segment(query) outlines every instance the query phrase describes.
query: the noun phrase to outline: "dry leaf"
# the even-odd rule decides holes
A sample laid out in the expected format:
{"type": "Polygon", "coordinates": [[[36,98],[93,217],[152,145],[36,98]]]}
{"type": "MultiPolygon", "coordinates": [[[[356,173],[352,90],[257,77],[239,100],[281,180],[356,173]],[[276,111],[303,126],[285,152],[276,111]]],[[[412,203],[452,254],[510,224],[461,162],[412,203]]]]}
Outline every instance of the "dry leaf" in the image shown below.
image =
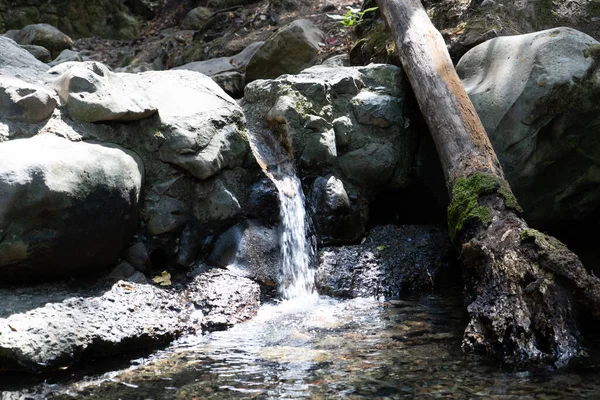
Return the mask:
{"type": "Polygon", "coordinates": [[[166,271],[162,271],[161,275],[159,276],[155,276],[153,279],[154,282],[161,285],[162,286],[170,286],[171,284],[171,275],[166,271]]]}

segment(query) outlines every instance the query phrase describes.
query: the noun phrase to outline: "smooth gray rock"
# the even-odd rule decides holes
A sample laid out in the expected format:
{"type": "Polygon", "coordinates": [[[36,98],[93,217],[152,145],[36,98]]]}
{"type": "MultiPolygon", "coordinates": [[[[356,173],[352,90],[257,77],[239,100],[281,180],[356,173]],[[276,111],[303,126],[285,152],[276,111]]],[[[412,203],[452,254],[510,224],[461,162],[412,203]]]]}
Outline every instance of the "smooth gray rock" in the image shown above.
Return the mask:
{"type": "Polygon", "coordinates": [[[29,83],[14,77],[0,75],[0,119],[6,119],[30,123],[37,123],[47,118],[51,115],[58,104],[58,100],[55,94],[40,86],[29,83]]]}
{"type": "Polygon", "coordinates": [[[13,40],[6,37],[0,36],[0,74],[7,75],[19,78],[31,83],[39,82],[49,69],[47,65],[37,59],[28,51],[22,48],[13,40]]]}
{"type": "Polygon", "coordinates": [[[266,286],[275,286],[280,273],[281,261],[278,230],[267,226],[256,220],[247,220],[235,225],[220,235],[208,260],[209,263],[225,268],[238,275],[252,279],[266,286]]]}
{"type": "Polygon", "coordinates": [[[154,108],[159,110],[161,124],[156,133],[163,141],[158,152],[161,160],[181,167],[199,180],[205,180],[217,174],[224,169],[240,166],[249,150],[248,142],[245,133],[245,119],[241,109],[234,100],[225,93],[216,83],[206,76],[192,71],[172,70],[168,71],[151,71],[139,75],[137,82],[154,108]]]}
{"type": "Polygon", "coordinates": [[[210,77],[228,94],[236,98],[242,97],[245,84],[245,79],[244,72],[249,61],[258,50],[262,46],[264,42],[254,42],[246,47],[243,51],[232,57],[223,57],[189,63],[172,69],[181,69],[199,72],[210,77]]]}
{"type": "Polygon", "coordinates": [[[14,280],[31,282],[51,278],[94,274],[116,262],[137,225],[138,205],[143,179],[143,166],[138,156],[117,146],[88,143],[76,143],[50,135],[43,135],[27,139],[17,139],[0,144],[0,260],[0,272],[5,283],[14,280]]]}
{"type": "Polygon", "coordinates": [[[356,118],[359,123],[377,126],[383,128],[387,128],[392,125],[397,125],[401,126],[405,123],[402,117],[402,102],[399,98],[383,94],[383,95],[367,91],[363,91],[351,100],[353,108],[356,118]]]}
{"type": "Polygon", "coordinates": [[[209,8],[205,7],[196,7],[189,11],[184,18],[181,23],[181,28],[188,30],[197,30],[201,29],[206,22],[211,16],[213,13],[209,8]]]}
{"type": "Polygon", "coordinates": [[[62,50],[71,48],[73,44],[73,40],[58,29],[51,25],[43,23],[26,26],[13,34],[12,37],[18,44],[25,45],[36,45],[41,46],[49,50],[54,55],[58,55],[62,50]]]}
{"type": "Polygon", "coordinates": [[[361,185],[368,187],[382,186],[388,183],[393,175],[396,162],[396,158],[392,148],[386,145],[375,143],[370,143],[363,147],[345,154],[339,158],[340,167],[348,179],[357,182],[361,185]]]}
{"type": "Polygon", "coordinates": [[[145,272],[149,270],[151,266],[150,258],[146,247],[143,242],[138,242],[131,246],[126,249],[123,255],[124,259],[138,271],[145,272]]]}
{"type": "Polygon", "coordinates": [[[257,79],[275,78],[284,74],[295,74],[312,65],[318,52],[320,43],[324,40],[324,33],[309,20],[299,19],[281,28],[265,42],[250,60],[246,68],[246,81],[250,82],[257,79]]]}
{"type": "Polygon", "coordinates": [[[58,75],[53,84],[62,101],[66,105],[71,117],[78,120],[86,122],[115,121],[133,121],[149,117],[156,112],[156,107],[152,105],[144,90],[139,86],[136,78],[125,74],[116,74],[100,63],[91,61],[86,63],[71,62],[61,64],[51,69],[49,73],[58,75]]]}
{"type": "Polygon", "coordinates": [[[66,50],[61,51],[59,55],[53,60],[48,64],[52,67],[66,62],[83,62],[84,60],[83,56],[78,52],[68,49],[64,49],[66,50]]]}
{"type": "Polygon", "coordinates": [[[150,214],[146,227],[146,233],[150,235],[158,235],[178,230],[190,219],[186,212],[186,205],[181,200],[168,196],[162,196],[154,208],[152,214],[150,214]]]}
{"type": "Polygon", "coordinates": [[[396,299],[407,293],[433,290],[441,277],[450,275],[449,269],[456,257],[446,231],[433,226],[398,226],[388,225],[377,227],[369,232],[364,243],[360,245],[333,247],[326,247],[319,251],[319,265],[316,276],[316,285],[320,293],[338,297],[375,297],[381,299],[396,299]]]}
{"type": "Polygon", "coordinates": [[[52,59],[50,51],[44,47],[36,45],[20,45],[20,47],[26,50],[31,53],[34,57],[40,61],[45,63],[49,63],[52,59]]]}
{"type": "Polygon", "coordinates": [[[71,366],[81,359],[97,358],[126,353],[137,348],[153,348],[184,334],[224,329],[252,317],[260,305],[260,289],[256,283],[223,270],[216,269],[196,276],[182,289],[167,290],[156,285],[124,281],[120,281],[111,286],[97,285],[76,290],[60,286],[43,286],[17,290],[0,289],[0,301],[4,304],[17,304],[13,313],[4,313],[0,322],[0,362],[5,370],[36,372],[53,372],[71,366]],[[55,299],[48,297],[48,290],[55,299]]]}
{"type": "Polygon", "coordinates": [[[597,67],[600,59],[600,43],[583,33],[567,28],[558,28],[524,35],[496,38],[474,48],[463,57],[456,68],[481,119],[513,190],[525,212],[525,217],[530,224],[541,227],[574,220],[583,220],[600,208],[600,178],[597,161],[600,157],[600,73],[597,67]]]}

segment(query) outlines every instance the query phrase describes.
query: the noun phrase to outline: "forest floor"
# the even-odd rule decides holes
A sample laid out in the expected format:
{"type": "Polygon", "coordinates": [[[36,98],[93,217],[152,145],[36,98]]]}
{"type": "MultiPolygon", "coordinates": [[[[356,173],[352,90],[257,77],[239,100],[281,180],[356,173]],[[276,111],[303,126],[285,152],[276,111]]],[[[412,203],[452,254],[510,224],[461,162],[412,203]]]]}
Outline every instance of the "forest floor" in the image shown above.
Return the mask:
{"type": "Polygon", "coordinates": [[[211,9],[213,15],[201,30],[186,30],[181,28],[181,23],[188,10],[182,7],[163,12],[145,24],[139,37],[132,40],[116,40],[97,37],[80,39],[75,42],[74,49],[93,60],[99,61],[113,68],[119,68],[138,65],[160,59],[155,69],[168,69],[192,61],[198,61],[236,54],[253,42],[266,40],[271,34],[281,27],[297,19],[309,19],[325,33],[325,39],[319,56],[323,59],[333,54],[347,53],[352,45],[352,29],[343,25],[340,21],[327,15],[345,15],[350,7],[359,9],[363,2],[359,0],[331,0],[325,1],[303,0],[263,0],[253,4],[221,10],[211,9]],[[190,45],[198,46],[200,42],[203,47],[201,56],[194,60],[185,60],[184,54],[190,45]]]}

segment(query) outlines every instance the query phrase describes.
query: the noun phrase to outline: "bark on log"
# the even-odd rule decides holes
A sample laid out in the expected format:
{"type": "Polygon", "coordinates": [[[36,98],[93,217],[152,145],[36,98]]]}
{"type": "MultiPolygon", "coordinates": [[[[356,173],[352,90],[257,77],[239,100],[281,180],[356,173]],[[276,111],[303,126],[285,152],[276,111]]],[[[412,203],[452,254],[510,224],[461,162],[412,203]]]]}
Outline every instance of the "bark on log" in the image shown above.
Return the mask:
{"type": "Polygon", "coordinates": [[[563,366],[570,360],[582,354],[581,337],[577,322],[578,314],[584,310],[598,316],[600,309],[600,280],[587,272],[577,257],[556,239],[529,228],[520,215],[521,210],[511,191],[480,120],[455,71],[442,36],[433,26],[419,0],[376,0],[393,35],[400,58],[436,146],[451,197],[448,213],[449,232],[460,253],[468,312],[470,319],[463,338],[463,350],[493,354],[508,363],[563,366]]]}

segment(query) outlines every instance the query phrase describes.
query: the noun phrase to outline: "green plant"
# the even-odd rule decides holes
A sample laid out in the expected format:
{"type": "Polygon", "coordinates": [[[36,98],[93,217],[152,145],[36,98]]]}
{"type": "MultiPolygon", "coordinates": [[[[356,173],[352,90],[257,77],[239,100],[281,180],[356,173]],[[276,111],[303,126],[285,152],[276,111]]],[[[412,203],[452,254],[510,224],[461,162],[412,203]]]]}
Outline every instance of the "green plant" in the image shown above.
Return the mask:
{"type": "Polygon", "coordinates": [[[344,27],[349,28],[354,26],[362,22],[364,14],[374,11],[378,9],[378,7],[374,7],[362,10],[348,6],[347,8],[348,10],[345,14],[341,15],[337,15],[327,14],[328,17],[336,20],[340,20],[344,27]]]}

